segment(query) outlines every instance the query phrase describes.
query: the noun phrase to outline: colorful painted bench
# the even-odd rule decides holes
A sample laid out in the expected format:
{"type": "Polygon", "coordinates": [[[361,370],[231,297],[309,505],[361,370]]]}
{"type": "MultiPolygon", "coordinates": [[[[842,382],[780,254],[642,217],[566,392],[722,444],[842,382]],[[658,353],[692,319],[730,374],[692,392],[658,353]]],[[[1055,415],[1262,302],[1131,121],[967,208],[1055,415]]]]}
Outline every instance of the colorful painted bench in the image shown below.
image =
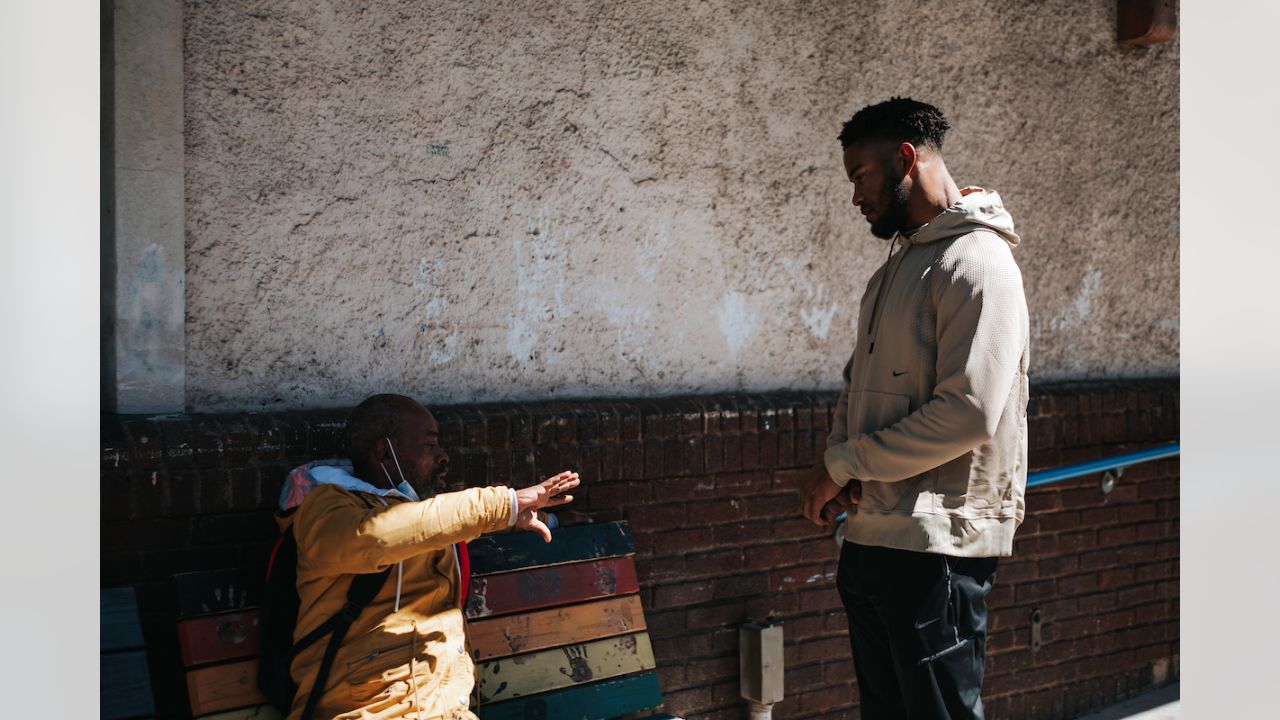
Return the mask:
{"type": "MultiPolygon", "coordinates": [[[[469,641],[477,663],[479,705],[474,711],[484,720],[524,720],[531,718],[606,720],[660,709],[663,703],[638,590],[630,530],[625,521],[558,528],[550,544],[531,533],[506,533],[483,537],[469,544],[472,576],[466,609],[469,641]]],[[[175,575],[180,617],[178,633],[193,716],[220,720],[277,718],[256,689],[259,612],[251,591],[234,570],[175,575]]],[[[679,720],[659,713],[645,720],[679,720]]]]}

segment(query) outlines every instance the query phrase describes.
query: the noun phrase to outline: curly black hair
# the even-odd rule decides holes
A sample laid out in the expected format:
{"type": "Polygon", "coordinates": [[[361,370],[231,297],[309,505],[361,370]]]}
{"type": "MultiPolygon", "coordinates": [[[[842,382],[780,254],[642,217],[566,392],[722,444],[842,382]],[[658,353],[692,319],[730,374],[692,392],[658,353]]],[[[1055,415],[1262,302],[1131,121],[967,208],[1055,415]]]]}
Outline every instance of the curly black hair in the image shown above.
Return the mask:
{"type": "Polygon", "coordinates": [[[915,145],[927,145],[939,152],[942,148],[944,137],[950,126],[940,110],[929,104],[905,97],[894,97],[889,100],[864,107],[845,123],[838,137],[843,150],[862,140],[886,140],[896,142],[909,142],[915,145]]]}

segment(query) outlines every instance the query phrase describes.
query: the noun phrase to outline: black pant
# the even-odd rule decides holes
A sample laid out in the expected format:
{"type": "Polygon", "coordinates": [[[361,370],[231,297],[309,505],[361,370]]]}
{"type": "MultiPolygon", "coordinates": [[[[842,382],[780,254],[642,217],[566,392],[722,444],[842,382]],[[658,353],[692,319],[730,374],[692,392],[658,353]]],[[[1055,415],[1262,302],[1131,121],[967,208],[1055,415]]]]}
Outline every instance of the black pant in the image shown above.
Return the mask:
{"type": "Polygon", "coordinates": [[[986,597],[995,575],[997,558],[964,558],[844,543],[839,563],[837,585],[846,610],[863,720],[982,720],[981,686],[983,677],[987,619],[986,597]]]}

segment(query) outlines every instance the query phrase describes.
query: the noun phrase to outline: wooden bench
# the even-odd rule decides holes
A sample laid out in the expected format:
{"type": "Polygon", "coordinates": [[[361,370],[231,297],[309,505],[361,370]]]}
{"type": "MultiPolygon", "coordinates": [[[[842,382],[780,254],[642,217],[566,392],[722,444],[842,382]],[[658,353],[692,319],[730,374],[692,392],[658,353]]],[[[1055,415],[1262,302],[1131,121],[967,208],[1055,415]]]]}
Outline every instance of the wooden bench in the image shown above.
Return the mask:
{"type": "MultiPolygon", "coordinates": [[[[549,545],[532,533],[508,533],[485,536],[469,544],[472,576],[467,607],[468,637],[477,664],[478,706],[472,710],[484,720],[523,720],[527,718],[606,720],[660,709],[663,703],[638,590],[630,528],[623,522],[557,528],[549,545]]],[[[179,609],[178,635],[193,717],[222,720],[279,718],[256,689],[259,611],[253,583],[245,581],[236,570],[175,575],[179,609]]],[[[656,714],[645,720],[672,719],[670,715],[656,714]]]]}

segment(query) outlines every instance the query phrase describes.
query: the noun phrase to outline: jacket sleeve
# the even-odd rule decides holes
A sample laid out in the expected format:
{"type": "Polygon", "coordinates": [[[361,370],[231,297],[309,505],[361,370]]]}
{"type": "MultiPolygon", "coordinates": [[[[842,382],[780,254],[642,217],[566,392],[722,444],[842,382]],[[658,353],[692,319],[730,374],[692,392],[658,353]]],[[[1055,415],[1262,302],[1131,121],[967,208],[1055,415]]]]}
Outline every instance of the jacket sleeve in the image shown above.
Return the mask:
{"type": "Polygon", "coordinates": [[[823,458],[833,479],[842,486],[853,478],[885,482],[901,481],[937,467],[968,452],[992,438],[1012,392],[1027,339],[1027,309],[1020,271],[1003,240],[993,235],[979,232],[960,256],[949,262],[945,256],[936,268],[932,293],[937,308],[937,382],[931,398],[902,420],[876,432],[859,435],[829,447],[823,458]]]}
{"type": "Polygon", "coordinates": [[[315,489],[299,509],[294,528],[300,559],[306,558],[311,570],[320,574],[370,573],[424,552],[446,548],[456,543],[472,540],[484,533],[507,527],[511,513],[510,494],[505,486],[473,488],[458,492],[441,494],[419,502],[401,502],[370,508],[348,491],[332,486],[321,486],[315,489]]]}

